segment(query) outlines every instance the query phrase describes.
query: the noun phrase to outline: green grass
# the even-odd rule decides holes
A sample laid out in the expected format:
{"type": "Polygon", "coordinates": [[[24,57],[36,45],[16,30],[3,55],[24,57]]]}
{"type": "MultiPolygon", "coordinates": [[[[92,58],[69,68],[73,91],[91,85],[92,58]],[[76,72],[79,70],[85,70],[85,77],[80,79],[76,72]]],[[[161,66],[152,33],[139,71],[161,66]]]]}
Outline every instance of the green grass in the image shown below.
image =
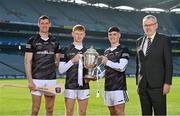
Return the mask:
{"type": "MultiPolygon", "coordinates": [[[[30,94],[28,89],[24,88],[5,88],[1,87],[0,90],[0,116],[7,115],[29,115],[31,110],[31,94],[30,94]]],[[[88,106],[87,115],[100,115],[104,116],[105,115],[109,115],[109,113],[108,108],[104,105],[103,94],[103,87],[104,79],[100,80],[100,95],[102,95],[98,98],[96,98],[97,84],[96,82],[90,82],[91,90],[91,96],[89,100],[88,106]]],[[[125,109],[126,115],[141,115],[141,111],[139,101],[139,99],[136,91],[135,80],[134,78],[128,78],[127,80],[129,97],[129,101],[130,102],[126,103],[126,107],[125,109]]],[[[179,115],[180,113],[180,92],[179,94],[180,86],[180,78],[173,78],[173,86],[171,87],[171,91],[167,98],[168,108],[168,115],[179,115]]],[[[64,98],[62,94],[56,97],[54,113],[56,115],[65,115],[65,111],[64,98]]],[[[2,79],[4,80],[0,80],[0,84],[5,83],[21,84],[25,85],[27,84],[27,80],[23,79],[2,79]]],[[[40,115],[44,115],[45,114],[44,103],[44,97],[42,100],[41,108],[39,113],[40,115]]],[[[58,82],[62,84],[64,83],[64,79],[58,79],[58,82]]],[[[75,115],[77,115],[77,111],[75,108],[75,115]]],[[[74,107],[77,108],[77,105],[74,107]]]]}

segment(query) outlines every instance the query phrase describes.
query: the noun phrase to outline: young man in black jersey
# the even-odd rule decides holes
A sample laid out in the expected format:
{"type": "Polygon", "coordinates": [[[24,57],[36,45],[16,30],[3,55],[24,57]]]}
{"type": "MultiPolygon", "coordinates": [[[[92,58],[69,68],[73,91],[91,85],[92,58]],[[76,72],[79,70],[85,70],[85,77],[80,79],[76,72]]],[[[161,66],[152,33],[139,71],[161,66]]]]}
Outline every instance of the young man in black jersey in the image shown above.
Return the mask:
{"type": "MultiPolygon", "coordinates": [[[[59,44],[57,40],[49,34],[49,29],[51,25],[50,19],[46,16],[44,15],[39,18],[38,25],[39,29],[39,33],[31,37],[28,41],[26,45],[25,62],[25,69],[28,80],[28,85],[32,95],[32,110],[31,115],[35,116],[36,114],[37,116],[40,108],[42,92],[40,91],[36,91],[35,88],[39,86],[39,87],[54,86],[56,85],[56,67],[58,66],[60,57],[59,51],[59,44]]],[[[46,115],[50,116],[53,115],[53,110],[55,98],[55,96],[53,95],[48,94],[44,93],[45,99],[46,115]]]]}
{"type": "Polygon", "coordinates": [[[73,115],[74,109],[74,105],[77,98],[78,104],[78,114],[81,115],[86,115],[86,111],[88,102],[88,99],[90,95],[89,88],[89,83],[85,83],[85,81],[83,78],[85,75],[87,71],[84,67],[82,61],[82,54],[87,50],[83,45],[83,40],[85,36],[85,27],[81,25],[75,25],[72,30],[73,43],[68,47],[61,50],[61,56],[59,68],[59,72],[62,73],[66,72],[65,93],[64,91],[64,93],[66,108],[66,115],[69,116],[73,115]]]}
{"type": "Polygon", "coordinates": [[[110,42],[111,46],[111,47],[105,50],[104,55],[102,59],[102,63],[105,65],[105,69],[104,74],[103,74],[100,76],[104,75],[105,77],[105,102],[109,109],[110,113],[110,115],[124,115],[125,104],[128,100],[127,89],[125,71],[128,63],[129,57],[129,53],[127,48],[122,47],[122,46],[120,43],[120,36],[121,38],[120,29],[117,27],[110,27],[108,31],[108,38],[110,42]]]}

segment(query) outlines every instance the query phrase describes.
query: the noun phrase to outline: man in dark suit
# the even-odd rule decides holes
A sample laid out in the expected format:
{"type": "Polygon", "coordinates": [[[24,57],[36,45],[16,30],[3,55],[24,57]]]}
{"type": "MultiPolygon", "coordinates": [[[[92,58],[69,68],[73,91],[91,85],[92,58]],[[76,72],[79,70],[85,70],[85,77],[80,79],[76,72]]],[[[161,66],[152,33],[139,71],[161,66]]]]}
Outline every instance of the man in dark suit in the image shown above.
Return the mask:
{"type": "Polygon", "coordinates": [[[172,77],[173,69],[171,51],[171,47],[170,42],[167,37],[156,32],[158,25],[156,17],[152,15],[148,15],[143,18],[143,28],[145,35],[137,40],[137,64],[136,79],[136,83],[138,86],[138,92],[140,100],[142,112],[142,115],[153,115],[153,111],[155,115],[166,115],[166,95],[169,93],[171,84],[172,84],[172,77]]]}

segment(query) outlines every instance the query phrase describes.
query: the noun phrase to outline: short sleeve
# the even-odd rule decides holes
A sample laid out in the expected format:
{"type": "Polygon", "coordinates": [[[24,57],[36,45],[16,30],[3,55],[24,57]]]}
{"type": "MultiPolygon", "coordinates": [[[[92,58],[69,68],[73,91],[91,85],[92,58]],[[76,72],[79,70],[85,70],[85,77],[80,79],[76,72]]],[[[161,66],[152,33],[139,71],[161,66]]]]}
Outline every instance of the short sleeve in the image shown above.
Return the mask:
{"type": "Polygon", "coordinates": [[[67,55],[66,54],[67,48],[64,48],[64,47],[60,49],[60,55],[61,53],[60,58],[60,62],[68,62],[67,59],[67,55]]]}
{"type": "Polygon", "coordinates": [[[57,43],[56,46],[57,44],[55,51],[55,53],[60,53],[61,51],[61,47],[58,41],[57,43]]]}
{"type": "Polygon", "coordinates": [[[25,49],[26,52],[33,52],[34,51],[33,44],[33,37],[31,37],[26,44],[25,49]]]}
{"type": "Polygon", "coordinates": [[[122,53],[121,58],[125,58],[125,59],[129,60],[130,56],[130,54],[128,48],[123,48],[123,49],[122,53]]]}

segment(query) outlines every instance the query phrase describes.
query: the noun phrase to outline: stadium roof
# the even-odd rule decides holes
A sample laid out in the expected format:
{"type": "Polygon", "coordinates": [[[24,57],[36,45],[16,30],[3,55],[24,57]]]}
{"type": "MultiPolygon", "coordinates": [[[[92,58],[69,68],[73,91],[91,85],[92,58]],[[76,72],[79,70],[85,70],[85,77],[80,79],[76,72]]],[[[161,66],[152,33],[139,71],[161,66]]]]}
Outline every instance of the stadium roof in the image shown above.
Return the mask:
{"type": "Polygon", "coordinates": [[[120,10],[122,6],[129,7],[132,9],[130,10],[145,11],[146,11],[146,8],[148,12],[149,11],[154,10],[151,8],[155,8],[160,11],[161,11],[161,10],[166,12],[173,11],[171,10],[176,9],[175,11],[180,11],[180,1],[178,0],[60,0],[62,1],[73,2],[78,3],[89,4],[97,6],[98,4],[103,7],[119,8],[120,6],[120,10]]]}

